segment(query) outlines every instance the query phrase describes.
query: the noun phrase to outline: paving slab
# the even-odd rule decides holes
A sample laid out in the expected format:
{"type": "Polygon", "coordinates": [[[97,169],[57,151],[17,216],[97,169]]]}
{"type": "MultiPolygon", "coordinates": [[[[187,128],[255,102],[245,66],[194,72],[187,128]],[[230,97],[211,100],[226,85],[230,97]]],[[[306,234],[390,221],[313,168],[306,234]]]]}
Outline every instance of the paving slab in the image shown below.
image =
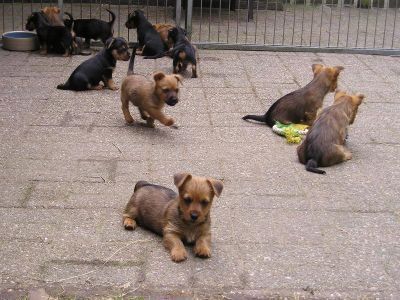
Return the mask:
{"type": "MultiPolygon", "coordinates": [[[[186,72],[178,105],[165,110],[178,122],[177,130],[157,124],[155,129],[126,125],[120,107],[120,91],[77,92],[56,90],[56,85],[65,81],[73,69],[88,57],[76,56],[66,58],[0,50],[0,245],[0,299],[34,299],[38,297],[66,299],[189,299],[400,299],[400,206],[399,202],[400,110],[399,86],[400,58],[340,54],[216,51],[199,50],[199,79],[192,79],[186,72]],[[295,145],[289,145],[265,125],[242,121],[241,116],[251,113],[263,114],[275,100],[312,80],[312,63],[339,65],[346,67],[339,78],[339,88],[364,93],[366,98],[349,133],[348,146],[353,153],[353,160],[327,169],[325,177],[309,173],[297,161],[295,145]],[[161,237],[140,228],[133,232],[125,231],[121,225],[121,215],[137,181],[142,179],[174,188],[172,174],[183,171],[224,180],[224,192],[214,203],[212,213],[212,257],[207,260],[194,257],[191,246],[187,246],[188,260],[180,264],[173,263],[163,247],[161,237]]],[[[159,70],[172,72],[171,59],[147,60],[137,57],[136,72],[148,76],[159,70]]],[[[128,62],[118,62],[114,81],[120,85],[126,73],[128,62]]],[[[332,103],[334,94],[328,94],[324,106],[332,103]]],[[[138,111],[132,109],[134,118],[139,119],[138,111]]]]}

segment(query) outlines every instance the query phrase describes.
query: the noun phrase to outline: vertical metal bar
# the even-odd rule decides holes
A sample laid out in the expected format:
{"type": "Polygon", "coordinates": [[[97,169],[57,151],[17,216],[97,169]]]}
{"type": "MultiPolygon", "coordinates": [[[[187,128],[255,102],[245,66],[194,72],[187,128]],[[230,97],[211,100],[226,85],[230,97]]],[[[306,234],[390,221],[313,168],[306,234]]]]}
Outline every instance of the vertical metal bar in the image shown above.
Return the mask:
{"type": "Polygon", "coordinates": [[[89,5],[89,18],[92,18],[92,0],[90,0],[89,5]]]}
{"type": "Polygon", "coordinates": [[[181,0],[176,0],[176,6],[175,10],[176,8],[175,18],[175,22],[177,26],[180,26],[181,22],[181,18],[182,6],[181,0]]]}
{"type": "Polygon", "coordinates": [[[376,11],[377,9],[376,18],[375,26],[374,35],[374,39],[373,46],[375,49],[376,42],[376,38],[377,26],[378,22],[379,8],[379,1],[377,1],[377,6],[376,11]]]}
{"type": "Polygon", "coordinates": [[[294,0],[294,8],[293,12],[294,10],[293,25],[292,36],[291,45],[295,44],[294,43],[295,26],[296,24],[296,5],[297,3],[296,2],[298,1],[294,0]]]}
{"type": "Polygon", "coordinates": [[[191,40],[192,32],[192,20],[193,4],[193,0],[187,0],[187,29],[186,27],[187,35],[188,39],[191,40]]]}
{"type": "Polygon", "coordinates": [[[355,47],[359,46],[358,45],[359,30],[360,26],[361,10],[362,9],[361,6],[361,0],[360,3],[358,10],[359,14],[358,12],[358,22],[357,26],[356,41],[355,47]]]}
{"type": "Polygon", "coordinates": [[[268,10],[269,0],[266,0],[266,6],[265,15],[264,30],[264,45],[266,44],[266,40],[267,26],[268,10]]]}
{"type": "MultiPolygon", "coordinates": [[[[387,19],[389,7],[387,7],[383,8],[386,10],[385,18],[384,27],[383,39],[382,44],[382,48],[384,48],[386,35],[386,31],[387,19]]],[[[387,5],[389,6],[389,4],[387,5]]]]}
{"type": "Polygon", "coordinates": [[[365,34],[364,44],[364,48],[366,48],[366,45],[368,33],[369,15],[370,15],[370,8],[373,8],[370,6],[370,2],[368,2],[367,15],[366,25],[365,34]]]}
{"type": "MultiPolygon", "coordinates": [[[[199,33],[199,42],[201,42],[202,27],[203,15],[203,0],[200,0],[200,18],[199,33]]],[[[182,0],[176,0],[180,2],[182,0]]]]}
{"type": "MultiPolygon", "coordinates": [[[[130,10],[130,0],[128,0],[127,5],[128,12],[128,16],[129,16],[130,10]]],[[[130,31],[131,30],[127,29],[128,35],[127,33],[128,41],[130,41],[130,31]]]]}
{"type": "Polygon", "coordinates": [[[285,37],[285,33],[286,17],[286,5],[287,1],[285,0],[284,3],[284,15],[283,24],[283,28],[282,43],[280,44],[284,45],[285,44],[284,41],[285,37]]]}
{"type": "Polygon", "coordinates": [[[303,34],[304,24],[305,8],[306,4],[306,0],[302,0],[304,1],[303,3],[302,18],[301,31],[301,35],[300,44],[302,47],[303,43],[303,34]]]}
{"type": "Polygon", "coordinates": [[[237,2],[236,1],[237,5],[236,4],[237,8],[236,6],[237,18],[237,23],[236,38],[236,43],[238,42],[239,28],[239,20],[240,4],[240,0],[236,0],[237,2]]]}
{"type": "Polygon", "coordinates": [[[231,5],[231,1],[229,0],[228,3],[228,17],[227,32],[227,43],[229,43],[229,38],[230,22],[230,17],[231,5]]]}
{"type": "Polygon", "coordinates": [[[310,41],[309,46],[313,45],[312,44],[312,38],[313,28],[314,12],[315,4],[315,0],[313,0],[312,3],[312,11],[311,22],[310,37],[310,41]]]}
{"type": "Polygon", "coordinates": [[[121,6],[121,2],[122,1],[118,0],[118,36],[121,36],[120,24],[121,18],[122,20],[121,16],[121,12],[120,8],[121,6]]]}
{"type": "Polygon", "coordinates": [[[328,38],[328,48],[330,45],[331,29],[332,22],[332,18],[333,4],[333,0],[331,0],[330,13],[330,21],[329,25],[328,38]]]}
{"type": "MultiPolygon", "coordinates": [[[[149,0],[147,0],[146,11],[146,16],[149,20],[149,0]]],[[[139,5],[139,0],[138,1],[138,7],[139,5]]]]}
{"type": "Polygon", "coordinates": [[[339,16],[338,32],[337,37],[337,41],[336,45],[337,47],[339,46],[340,34],[341,25],[342,13],[342,8],[344,4],[344,1],[339,0],[340,5],[339,16]]]}
{"type": "Polygon", "coordinates": [[[14,0],[12,0],[12,8],[11,6],[12,10],[11,14],[12,20],[12,30],[15,30],[14,17],[14,0]]]}
{"type": "Polygon", "coordinates": [[[158,6],[159,8],[158,0],[156,0],[156,23],[158,23],[158,6]]]}
{"type": "Polygon", "coordinates": [[[319,47],[321,44],[321,39],[323,23],[323,16],[324,8],[324,4],[322,1],[321,8],[321,13],[320,28],[319,38],[318,45],[319,47]]]}
{"type": "Polygon", "coordinates": [[[58,8],[59,6],[61,16],[63,16],[64,12],[64,4],[63,0],[58,0],[58,8]]]}
{"type": "Polygon", "coordinates": [[[398,9],[398,0],[396,0],[395,14],[394,19],[393,29],[392,40],[391,48],[393,49],[394,47],[394,40],[396,28],[397,11],[398,9]]]}
{"type": "Polygon", "coordinates": [[[6,32],[5,23],[5,0],[3,0],[2,3],[2,24],[3,32],[6,32]]]}
{"type": "Polygon", "coordinates": [[[350,29],[351,11],[352,7],[350,5],[349,9],[348,22],[347,34],[346,41],[346,47],[348,47],[349,33],[350,29]]]}
{"type": "Polygon", "coordinates": [[[80,18],[82,18],[82,0],[80,0],[80,18]]]}
{"type": "Polygon", "coordinates": [[[212,10],[212,0],[210,0],[209,15],[209,29],[208,36],[208,40],[210,43],[211,33],[211,26],[212,10]]]}
{"type": "Polygon", "coordinates": [[[165,0],[165,4],[164,15],[164,23],[167,23],[167,14],[168,4],[168,0],[165,0]]]}
{"type": "Polygon", "coordinates": [[[21,0],[21,30],[24,30],[24,3],[23,1],[25,0],[21,0]]]}
{"type": "Polygon", "coordinates": [[[273,45],[275,45],[275,41],[276,27],[277,11],[277,2],[275,2],[275,11],[273,31],[273,45]]]}
{"type": "Polygon", "coordinates": [[[217,39],[219,43],[220,40],[220,31],[221,15],[221,0],[219,0],[219,17],[218,24],[218,28],[217,39]]]}
{"type": "Polygon", "coordinates": [[[254,42],[256,45],[257,41],[257,35],[258,19],[258,14],[259,4],[260,0],[258,0],[257,3],[256,9],[255,24],[255,37],[254,42]]]}
{"type": "Polygon", "coordinates": [[[253,1],[251,0],[247,0],[247,10],[246,23],[245,38],[245,42],[247,45],[248,35],[248,25],[249,21],[250,5],[250,1],[253,1]]]}

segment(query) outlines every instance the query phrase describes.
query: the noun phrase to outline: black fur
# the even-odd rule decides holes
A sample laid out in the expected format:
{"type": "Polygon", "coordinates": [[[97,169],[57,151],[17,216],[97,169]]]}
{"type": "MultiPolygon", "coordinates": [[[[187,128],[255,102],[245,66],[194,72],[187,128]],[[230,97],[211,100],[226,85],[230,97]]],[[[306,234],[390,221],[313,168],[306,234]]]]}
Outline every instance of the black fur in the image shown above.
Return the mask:
{"type": "Polygon", "coordinates": [[[189,63],[192,64],[192,78],[197,78],[197,69],[196,50],[192,44],[189,41],[186,36],[186,31],[179,27],[175,27],[169,31],[168,38],[172,40],[174,45],[173,49],[168,52],[172,52],[173,62],[173,67],[174,73],[180,72],[186,70],[189,63]],[[180,55],[184,55],[184,59],[181,58],[180,55]]]}
{"type": "Polygon", "coordinates": [[[92,87],[97,86],[102,80],[106,86],[108,80],[112,79],[112,73],[116,65],[116,59],[113,55],[113,50],[117,50],[118,54],[124,55],[124,61],[129,59],[128,45],[125,39],[121,38],[111,38],[106,41],[106,47],[96,55],[85,61],[76,68],[71,75],[65,84],[61,84],[56,87],[59,89],[81,91],[90,89],[92,87]]]}
{"type": "Polygon", "coordinates": [[[153,59],[162,57],[166,55],[167,48],[161,38],[159,34],[150,22],[146,18],[142,10],[137,10],[132,13],[128,15],[128,19],[125,25],[128,29],[137,29],[137,34],[139,46],[143,50],[142,55],[146,57],[143,58],[151,58],[153,59]]]}
{"type": "Polygon", "coordinates": [[[63,26],[53,26],[49,24],[45,16],[42,12],[34,12],[28,17],[25,29],[31,31],[36,30],[40,44],[42,49],[47,49],[48,52],[52,52],[60,54],[71,54],[72,50],[72,45],[73,39],[71,33],[67,27],[63,26]]]}
{"type": "MultiPolygon", "coordinates": [[[[70,20],[64,20],[65,25],[73,30],[76,36],[84,38],[87,45],[90,45],[90,39],[97,40],[99,39],[105,44],[108,39],[113,36],[113,25],[116,18],[115,14],[111,10],[105,9],[110,13],[111,17],[111,21],[109,22],[97,19],[75,19],[73,22],[73,27],[70,20]]],[[[72,15],[66,12],[64,13],[72,19],[72,15]]]]}
{"type": "Polygon", "coordinates": [[[307,171],[319,174],[326,174],[326,172],[322,170],[318,169],[318,165],[317,161],[313,159],[309,159],[306,164],[306,169],[307,171]]]}

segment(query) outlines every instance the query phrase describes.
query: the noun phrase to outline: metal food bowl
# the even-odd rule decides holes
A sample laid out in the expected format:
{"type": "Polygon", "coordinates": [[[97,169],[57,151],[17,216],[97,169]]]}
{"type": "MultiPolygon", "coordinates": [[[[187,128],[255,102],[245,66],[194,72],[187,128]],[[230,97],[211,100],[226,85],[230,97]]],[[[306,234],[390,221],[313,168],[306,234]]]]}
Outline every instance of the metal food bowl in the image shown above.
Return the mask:
{"type": "Polygon", "coordinates": [[[3,34],[2,37],[3,48],[8,50],[19,51],[33,51],[39,49],[39,44],[38,39],[36,33],[25,31],[11,31],[3,34]]]}

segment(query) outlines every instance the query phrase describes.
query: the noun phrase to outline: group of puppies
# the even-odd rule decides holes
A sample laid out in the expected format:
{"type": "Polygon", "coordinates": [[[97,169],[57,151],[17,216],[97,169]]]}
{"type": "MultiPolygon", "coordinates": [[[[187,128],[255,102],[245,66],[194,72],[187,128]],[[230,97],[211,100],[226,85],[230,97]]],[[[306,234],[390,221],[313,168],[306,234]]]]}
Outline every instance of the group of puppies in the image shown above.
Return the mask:
{"type": "Polygon", "coordinates": [[[300,146],[298,146],[297,151],[299,161],[306,166],[306,170],[312,172],[325,175],[325,171],[318,169],[318,167],[325,167],[334,165],[352,158],[351,152],[344,146],[346,141],[348,126],[354,122],[359,106],[364,98],[364,95],[358,93],[354,95],[341,91],[337,91],[337,82],[339,74],[344,68],[340,66],[332,67],[325,66],[315,63],[312,67],[314,77],[312,81],[304,87],[288,94],[282,97],[272,104],[268,111],[263,115],[247,115],[242,118],[245,120],[253,120],[266,123],[270,128],[278,121],[284,124],[299,123],[311,126],[305,138],[300,146]],[[324,97],[330,92],[335,92],[334,101],[332,105],[322,110],[324,97]]]}
{"type": "Polygon", "coordinates": [[[41,50],[41,54],[46,54],[50,52],[61,54],[68,56],[72,54],[85,54],[82,50],[84,47],[89,48],[91,39],[101,39],[104,44],[109,38],[113,36],[113,25],[116,17],[114,13],[107,9],[111,16],[111,21],[107,22],[97,19],[74,19],[70,13],[65,13],[70,19],[63,19],[59,8],[54,6],[45,7],[40,11],[34,12],[28,17],[25,29],[31,31],[36,30],[41,50]]]}
{"type": "MultiPolygon", "coordinates": [[[[149,127],[154,127],[154,119],[167,126],[173,126],[174,120],[163,113],[164,104],[174,106],[178,101],[179,85],[182,81],[182,76],[177,74],[192,64],[192,77],[197,77],[196,49],[190,44],[183,29],[166,24],[153,25],[147,20],[142,11],[138,10],[128,16],[126,27],[130,29],[137,29],[138,42],[130,56],[126,39],[112,37],[112,24],[115,18],[109,23],[110,29],[107,35],[97,35],[106,45],[98,54],[84,62],[75,69],[65,84],[61,84],[56,88],[79,91],[104,88],[99,82],[104,82],[104,87],[114,90],[118,89],[112,79],[112,74],[118,60],[130,60],[127,75],[121,86],[122,111],[127,124],[135,122],[129,110],[129,102],[137,107],[141,117],[149,127]],[[133,73],[135,54],[154,59],[168,55],[173,58],[173,74],[158,72],[150,79],[133,73]]],[[[344,146],[346,139],[348,126],[353,123],[359,106],[364,98],[362,94],[351,94],[336,90],[339,75],[343,68],[339,66],[332,67],[315,64],[312,67],[314,79],[304,87],[288,94],[277,100],[264,115],[247,115],[242,119],[263,122],[271,127],[278,121],[285,124],[294,123],[307,124],[311,127],[301,145],[297,149],[299,161],[305,165],[308,171],[325,174],[319,167],[329,166],[350,159],[352,154],[344,146]],[[328,93],[336,91],[333,105],[321,110],[324,98],[328,93]]],[[[223,189],[223,182],[214,178],[199,177],[186,173],[174,174],[174,183],[178,190],[178,194],[168,188],[143,181],[136,182],[133,194],[126,206],[123,215],[123,225],[126,230],[133,230],[139,225],[163,236],[163,244],[170,253],[171,259],[176,262],[184,261],[188,255],[183,243],[194,244],[194,255],[204,258],[211,257],[211,226],[210,211],[214,197],[219,197],[223,189]]],[[[48,48],[57,30],[63,32],[59,20],[48,16],[46,22],[59,23],[46,31],[48,48]]],[[[70,16],[70,20],[64,21],[64,28],[72,28],[78,32],[83,29],[70,16]]],[[[94,35],[93,31],[91,37],[81,34],[87,44],[94,35]]],[[[37,14],[40,18],[49,13],[44,11],[37,14]]],[[[38,26],[38,34],[42,27],[38,26]]],[[[41,19],[42,24],[48,25],[41,19]]],[[[33,14],[30,18],[37,18],[33,14]]]]}

